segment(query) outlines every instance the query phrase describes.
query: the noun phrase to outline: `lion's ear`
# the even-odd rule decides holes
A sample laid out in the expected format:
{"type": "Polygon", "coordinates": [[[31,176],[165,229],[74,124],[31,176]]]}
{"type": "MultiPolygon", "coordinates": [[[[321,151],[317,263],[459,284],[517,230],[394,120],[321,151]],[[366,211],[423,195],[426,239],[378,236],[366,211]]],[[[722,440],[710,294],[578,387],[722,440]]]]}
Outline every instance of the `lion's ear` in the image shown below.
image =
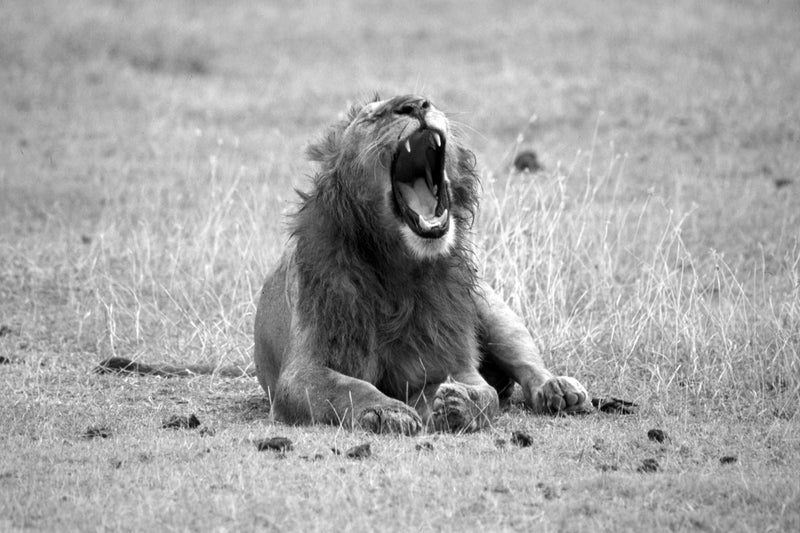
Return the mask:
{"type": "Polygon", "coordinates": [[[333,168],[339,155],[342,151],[342,138],[345,130],[356,118],[365,105],[362,104],[350,104],[346,112],[340,114],[338,123],[334,124],[328,131],[322,139],[309,145],[306,150],[306,154],[309,160],[321,163],[324,168],[333,168]]]}
{"type": "Polygon", "coordinates": [[[332,128],[322,139],[317,142],[311,144],[307,147],[306,152],[307,157],[312,161],[321,163],[325,168],[331,168],[334,166],[340,146],[341,132],[338,128],[332,128]]]}

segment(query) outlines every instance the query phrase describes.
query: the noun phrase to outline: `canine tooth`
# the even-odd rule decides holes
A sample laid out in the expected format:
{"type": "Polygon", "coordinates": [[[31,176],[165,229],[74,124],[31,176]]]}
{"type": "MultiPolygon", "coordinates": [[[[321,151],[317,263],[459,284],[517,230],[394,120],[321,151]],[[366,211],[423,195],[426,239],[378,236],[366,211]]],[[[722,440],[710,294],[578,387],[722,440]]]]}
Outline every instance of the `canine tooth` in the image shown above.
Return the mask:
{"type": "Polygon", "coordinates": [[[411,150],[410,141],[407,139],[405,143],[405,147],[408,153],[411,153],[411,150]]]}
{"type": "Polygon", "coordinates": [[[432,227],[422,215],[418,215],[418,221],[421,228],[425,231],[429,231],[432,227]]]}
{"type": "Polygon", "coordinates": [[[441,140],[440,135],[436,132],[434,132],[433,135],[434,139],[436,143],[437,147],[441,148],[441,140]]]}
{"type": "Polygon", "coordinates": [[[418,221],[420,226],[423,231],[429,231],[435,227],[440,227],[447,219],[449,215],[448,209],[445,209],[442,214],[438,216],[431,219],[430,222],[423,217],[422,215],[418,215],[418,221]]]}

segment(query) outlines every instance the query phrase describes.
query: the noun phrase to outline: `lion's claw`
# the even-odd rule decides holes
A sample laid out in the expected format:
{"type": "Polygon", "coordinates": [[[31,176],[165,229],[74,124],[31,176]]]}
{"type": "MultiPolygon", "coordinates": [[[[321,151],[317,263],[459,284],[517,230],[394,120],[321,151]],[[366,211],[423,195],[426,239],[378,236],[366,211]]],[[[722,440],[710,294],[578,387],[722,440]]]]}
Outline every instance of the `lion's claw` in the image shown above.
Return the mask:
{"type": "Polygon", "coordinates": [[[421,420],[416,412],[403,404],[398,405],[374,407],[364,409],[358,418],[358,424],[365,430],[381,434],[392,434],[415,435],[421,430],[422,426],[421,420]]]}
{"type": "Polygon", "coordinates": [[[587,413],[593,411],[587,391],[580,382],[574,378],[565,376],[559,376],[550,379],[537,389],[531,392],[529,404],[535,412],[555,414],[559,413],[574,414],[587,413]]]}

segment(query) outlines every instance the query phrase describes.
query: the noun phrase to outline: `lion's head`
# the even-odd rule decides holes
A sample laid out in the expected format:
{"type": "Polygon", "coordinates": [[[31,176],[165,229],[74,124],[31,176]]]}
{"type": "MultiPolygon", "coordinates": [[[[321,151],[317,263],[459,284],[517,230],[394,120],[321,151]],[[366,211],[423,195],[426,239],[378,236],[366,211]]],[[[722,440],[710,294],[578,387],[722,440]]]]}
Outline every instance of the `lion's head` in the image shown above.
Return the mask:
{"type": "Polygon", "coordinates": [[[430,259],[448,255],[470,226],[477,203],[477,177],[472,154],[460,146],[445,115],[426,98],[414,95],[405,95],[354,106],[343,120],[333,127],[321,142],[311,145],[308,150],[309,157],[322,165],[315,184],[323,200],[336,198],[336,202],[347,205],[329,206],[332,215],[340,215],[343,231],[352,230],[358,239],[370,236],[388,246],[386,229],[403,242],[413,257],[430,259]]]}

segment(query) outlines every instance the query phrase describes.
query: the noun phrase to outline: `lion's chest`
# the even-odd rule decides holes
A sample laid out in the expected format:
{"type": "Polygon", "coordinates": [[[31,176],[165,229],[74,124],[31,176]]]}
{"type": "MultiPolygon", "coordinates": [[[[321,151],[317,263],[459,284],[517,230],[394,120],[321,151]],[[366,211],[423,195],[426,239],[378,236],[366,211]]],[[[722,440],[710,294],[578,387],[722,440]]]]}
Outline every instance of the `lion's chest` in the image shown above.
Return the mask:
{"type": "Polygon", "coordinates": [[[298,305],[300,327],[309,335],[308,346],[315,358],[332,370],[373,383],[385,393],[398,398],[429,383],[438,383],[450,375],[478,365],[477,331],[477,312],[473,298],[471,278],[468,270],[445,263],[426,267],[377,269],[370,263],[359,263],[346,269],[331,266],[332,262],[302,262],[298,260],[300,270],[298,305]]]}
{"type": "Polygon", "coordinates": [[[451,292],[422,294],[410,292],[386,302],[375,314],[375,335],[376,363],[367,379],[375,384],[387,394],[402,398],[408,391],[420,388],[426,384],[442,382],[448,376],[470,365],[476,365],[478,357],[476,335],[477,316],[472,300],[466,292],[459,289],[451,292]]]}

